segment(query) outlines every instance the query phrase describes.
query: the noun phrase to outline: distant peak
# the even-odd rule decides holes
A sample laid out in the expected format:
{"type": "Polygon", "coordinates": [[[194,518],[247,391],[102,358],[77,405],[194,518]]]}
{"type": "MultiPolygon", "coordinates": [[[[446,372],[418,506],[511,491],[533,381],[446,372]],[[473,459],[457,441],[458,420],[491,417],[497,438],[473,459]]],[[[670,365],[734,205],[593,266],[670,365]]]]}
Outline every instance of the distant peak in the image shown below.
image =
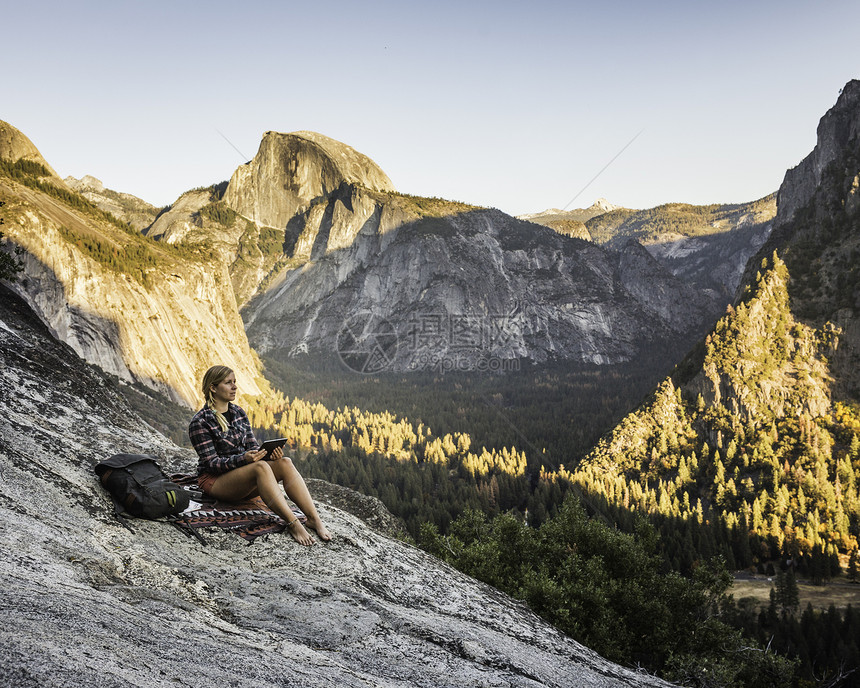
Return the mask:
{"type": "Polygon", "coordinates": [[[77,179],[73,176],[69,176],[64,179],[65,183],[70,187],[78,191],[85,190],[90,190],[99,192],[103,192],[105,189],[103,182],[101,180],[90,175],[84,175],[81,179],[77,179]]]}
{"type": "Polygon", "coordinates": [[[582,221],[603,213],[622,208],[622,206],[614,205],[604,198],[599,198],[589,207],[566,210],[557,208],[551,208],[535,213],[516,215],[518,219],[531,221],[543,218],[569,218],[578,219],[582,221]]]}
{"type": "Polygon", "coordinates": [[[604,198],[598,198],[592,205],[589,209],[595,209],[607,212],[621,208],[621,206],[615,205],[611,203],[604,198]]]}

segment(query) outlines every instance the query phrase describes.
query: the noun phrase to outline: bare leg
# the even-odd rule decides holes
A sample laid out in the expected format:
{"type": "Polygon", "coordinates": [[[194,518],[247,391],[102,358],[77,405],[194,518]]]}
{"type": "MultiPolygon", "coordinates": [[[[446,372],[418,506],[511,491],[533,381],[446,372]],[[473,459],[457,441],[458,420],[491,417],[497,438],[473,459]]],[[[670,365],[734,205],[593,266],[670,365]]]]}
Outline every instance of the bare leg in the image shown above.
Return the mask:
{"type": "Polygon", "coordinates": [[[301,510],[308,517],[308,526],[314,529],[322,541],[331,541],[331,535],[322,521],[317,511],[303,479],[289,457],[285,457],[280,460],[269,462],[277,479],[281,480],[287,495],[301,510]]]}
{"type": "Polygon", "coordinates": [[[228,501],[237,501],[259,495],[267,505],[288,524],[288,529],[293,538],[300,544],[307,546],[312,545],[314,541],[290,508],[278,483],[278,479],[269,462],[259,461],[232,470],[219,476],[213,484],[211,490],[211,495],[217,499],[228,501]]]}

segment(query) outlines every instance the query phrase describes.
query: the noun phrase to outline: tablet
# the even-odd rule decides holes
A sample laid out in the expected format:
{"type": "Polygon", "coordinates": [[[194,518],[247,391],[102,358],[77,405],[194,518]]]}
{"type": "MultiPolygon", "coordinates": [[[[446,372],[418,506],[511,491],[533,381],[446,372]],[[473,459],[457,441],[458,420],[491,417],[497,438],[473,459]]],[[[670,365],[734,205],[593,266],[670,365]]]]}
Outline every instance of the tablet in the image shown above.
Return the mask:
{"type": "Polygon", "coordinates": [[[266,451],[266,454],[263,458],[263,460],[269,460],[271,452],[275,449],[279,447],[283,447],[289,441],[288,438],[279,438],[266,441],[260,446],[262,450],[266,451]]]}

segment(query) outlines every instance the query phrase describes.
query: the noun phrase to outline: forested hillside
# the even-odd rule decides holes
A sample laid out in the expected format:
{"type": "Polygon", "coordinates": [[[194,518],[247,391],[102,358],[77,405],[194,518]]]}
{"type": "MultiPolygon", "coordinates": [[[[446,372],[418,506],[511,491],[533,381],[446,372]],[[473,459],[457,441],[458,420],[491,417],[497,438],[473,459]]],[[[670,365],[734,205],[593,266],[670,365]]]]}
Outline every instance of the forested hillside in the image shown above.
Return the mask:
{"type": "Polygon", "coordinates": [[[715,204],[700,206],[683,203],[670,203],[644,210],[635,210],[620,208],[595,216],[584,223],[594,242],[611,245],[620,244],[631,238],[647,245],[656,241],[666,241],[671,234],[677,237],[696,237],[722,233],[734,227],[765,222],[772,219],[775,209],[775,198],[773,194],[754,202],[741,204],[715,204]]]}
{"type": "Polygon", "coordinates": [[[651,514],[664,524],[672,560],[680,570],[689,570],[697,555],[723,549],[734,569],[785,556],[810,567],[818,577],[829,577],[839,553],[848,554],[856,548],[860,527],[860,504],[858,500],[860,412],[856,404],[841,401],[831,406],[826,358],[838,344],[838,332],[829,327],[818,331],[795,320],[788,306],[787,268],[775,254],[745,298],[720,321],[701,347],[674,376],[661,384],[650,403],[630,415],[567,477],[611,506],[651,514]],[[684,382],[685,373],[696,364],[700,370],[684,382]]]}

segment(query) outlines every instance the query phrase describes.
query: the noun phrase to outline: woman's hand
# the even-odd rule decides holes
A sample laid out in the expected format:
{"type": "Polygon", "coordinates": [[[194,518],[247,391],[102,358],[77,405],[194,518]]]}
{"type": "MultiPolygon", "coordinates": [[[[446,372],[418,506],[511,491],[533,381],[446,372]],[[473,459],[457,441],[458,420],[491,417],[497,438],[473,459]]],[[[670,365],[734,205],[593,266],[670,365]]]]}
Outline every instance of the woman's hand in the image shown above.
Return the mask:
{"type": "Polygon", "coordinates": [[[250,450],[244,454],[244,460],[246,464],[254,463],[262,459],[266,454],[266,452],[262,450],[250,450]]]}
{"type": "Polygon", "coordinates": [[[276,461],[282,459],[284,455],[281,447],[277,447],[272,451],[271,451],[267,460],[276,461]]]}

